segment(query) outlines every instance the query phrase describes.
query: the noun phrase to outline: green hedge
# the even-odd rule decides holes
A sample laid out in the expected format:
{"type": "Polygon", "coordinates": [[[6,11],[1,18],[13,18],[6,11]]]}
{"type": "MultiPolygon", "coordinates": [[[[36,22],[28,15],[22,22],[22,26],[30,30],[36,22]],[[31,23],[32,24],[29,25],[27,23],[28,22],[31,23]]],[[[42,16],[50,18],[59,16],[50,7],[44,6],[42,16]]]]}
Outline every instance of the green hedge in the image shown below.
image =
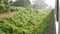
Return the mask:
{"type": "Polygon", "coordinates": [[[17,11],[15,7],[13,6],[6,5],[4,4],[0,4],[0,13],[9,12],[13,11],[17,11]]]}
{"type": "Polygon", "coordinates": [[[29,9],[31,8],[28,9],[20,7],[21,8],[17,8],[18,10],[16,14],[11,16],[8,16],[4,18],[0,18],[0,33],[2,34],[39,34],[43,32],[44,31],[44,27],[45,29],[48,24],[51,16],[51,10],[49,9],[40,9],[42,10],[38,9],[29,9]],[[2,32],[3,32],[4,33],[2,33],[2,32]]]}
{"type": "Polygon", "coordinates": [[[9,6],[4,4],[0,4],[0,13],[6,12],[10,11],[10,7],[9,6]]]}

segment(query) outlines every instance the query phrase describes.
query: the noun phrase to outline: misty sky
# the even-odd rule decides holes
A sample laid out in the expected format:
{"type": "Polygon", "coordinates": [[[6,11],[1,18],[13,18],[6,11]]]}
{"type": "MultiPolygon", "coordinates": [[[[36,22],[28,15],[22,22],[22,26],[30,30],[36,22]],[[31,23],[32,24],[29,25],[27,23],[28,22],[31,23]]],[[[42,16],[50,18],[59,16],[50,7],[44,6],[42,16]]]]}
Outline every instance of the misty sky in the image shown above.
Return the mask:
{"type": "MultiPolygon", "coordinates": [[[[53,8],[54,8],[55,4],[55,0],[45,0],[45,4],[46,3],[53,8]]],[[[34,0],[29,0],[32,1],[36,1],[34,0]]],[[[32,2],[31,2],[32,4],[34,3],[32,2]]],[[[14,1],[16,0],[12,0],[14,1]]],[[[59,1],[59,3],[60,3],[60,2],[59,1]]]]}
{"type": "Polygon", "coordinates": [[[45,0],[46,3],[53,8],[54,8],[55,4],[55,0],[45,0]]]}
{"type": "MultiPolygon", "coordinates": [[[[55,0],[45,0],[45,4],[46,3],[53,8],[54,8],[55,4],[55,0]]],[[[29,0],[32,1],[36,1],[34,0],[29,0]]],[[[33,5],[33,2],[32,3],[33,5]]]]}

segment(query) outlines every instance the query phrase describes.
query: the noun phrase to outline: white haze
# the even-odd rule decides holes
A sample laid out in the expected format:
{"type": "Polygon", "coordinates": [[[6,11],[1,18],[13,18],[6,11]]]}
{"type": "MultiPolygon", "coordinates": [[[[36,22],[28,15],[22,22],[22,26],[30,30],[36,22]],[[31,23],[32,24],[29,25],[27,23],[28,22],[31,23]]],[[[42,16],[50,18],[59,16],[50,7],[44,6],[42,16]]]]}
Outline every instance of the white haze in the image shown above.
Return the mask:
{"type": "MultiPolygon", "coordinates": [[[[46,4],[49,4],[47,5],[53,8],[55,7],[55,0],[44,0],[46,4]]],[[[30,0],[32,5],[33,4],[35,3],[32,1],[36,1],[34,0],[30,0]]],[[[13,0],[14,2],[16,1],[14,0],[13,0]]],[[[60,1],[59,2],[60,4],[60,1]]]]}
{"type": "MultiPolygon", "coordinates": [[[[49,4],[47,5],[53,8],[55,7],[55,0],[44,0],[46,4],[49,4]]],[[[35,4],[31,1],[36,1],[34,0],[30,0],[32,4],[35,4]]]]}

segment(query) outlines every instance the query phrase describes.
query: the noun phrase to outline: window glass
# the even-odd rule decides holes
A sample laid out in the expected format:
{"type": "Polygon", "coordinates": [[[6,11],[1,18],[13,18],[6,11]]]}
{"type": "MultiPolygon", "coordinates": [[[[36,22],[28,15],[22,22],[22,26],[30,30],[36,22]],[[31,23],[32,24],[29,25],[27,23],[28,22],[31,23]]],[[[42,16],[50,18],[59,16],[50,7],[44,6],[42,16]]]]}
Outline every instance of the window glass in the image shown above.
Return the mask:
{"type": "Polygon", "coordinates": [[[55,0],[0,0],[0,34],[50,34],[48,33],[53,34],[54,34],[55,23],[54,19],[55,21],[54,16],[55,2],[55,0]],[[52,29],[53,29],[53,30],[52,31],[52,29]]]}

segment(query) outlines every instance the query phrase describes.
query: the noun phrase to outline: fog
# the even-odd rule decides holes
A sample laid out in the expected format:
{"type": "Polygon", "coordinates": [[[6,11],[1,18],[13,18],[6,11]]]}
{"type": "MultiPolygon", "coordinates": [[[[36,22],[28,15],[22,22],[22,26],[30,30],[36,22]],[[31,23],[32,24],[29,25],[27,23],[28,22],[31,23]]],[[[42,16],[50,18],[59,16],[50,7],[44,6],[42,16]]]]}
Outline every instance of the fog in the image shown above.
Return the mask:
{"type": "MultiPolygon", "coordinates": [[[[56,7],[55,6],[55,0],[44,0],[47,5],[52,8],[56,7]]],[[[37,0],[30,0],[32,5],[33,4],[35,3],[33,2],[37,0]]],[[[12,0],[14,1],[16,0],[12,0]]],[[[60,2],[59,1],[59,3],[60,3],[60,2]]]]}
{"type": "MultiPolygon", "coordinates": [[[[44,0],[46,4],[52,8],[56,7],[55,6],[55,0],[44,0]]],[[[32,1],[36,1],[34,0],[30,0],[33,5],[35,3],[32,1]]]]}

